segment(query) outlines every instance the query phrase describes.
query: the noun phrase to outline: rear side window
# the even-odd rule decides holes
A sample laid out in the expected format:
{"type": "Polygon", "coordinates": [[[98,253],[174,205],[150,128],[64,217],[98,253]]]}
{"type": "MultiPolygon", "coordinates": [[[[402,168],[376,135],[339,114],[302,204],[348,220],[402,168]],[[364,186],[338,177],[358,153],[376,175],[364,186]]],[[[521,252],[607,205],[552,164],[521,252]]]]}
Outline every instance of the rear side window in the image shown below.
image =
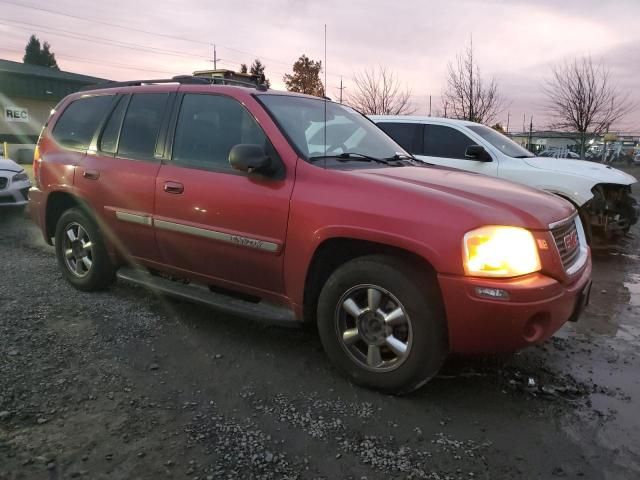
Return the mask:
{"type": "Polygon", "coordinates": [[[120,133],[120,129],[128,102],[128,96],[120,98],[116,107],[111,114],[103,131],[99,143],[99,150],[106,153],[115,154],[117,150],[118,138],[120,133]]]}
{"type": "Polygon", "coordinates": [[[466,148],[477,143],[463,133],[451,127],[439,125],[425,125],[424,140],[424,155],[428,156],[458,159],[465,159],[466,148]]]}
{"type": "Polygon", "coordinates": [[[52,133],[53,138],[60,144],[66,147],[70,148],[86,150],[90,144],[93,137],[97,129],[110,107],[114,98],[113,95],[103,95],[101,96],[85,97],[74,101],[66,108],[54,126],[52,133]]]}
{"type": "Polygon", "coordinates": [[[238,144],[254,144],[262,146],[273,160],[277,155],[267,138],[254,119],[240,103],[229,97],[218,95],[186,94],[183,99],[175,132],[173,151],[173,159],[176,163],[192,167],[213,170],[232,170],[228,161],[229,153],[232,147],[238,144]]]}
{"type": "Polygon", "coordinates": [[[397,143],[401,146],[408,152],[413,153],[417,153],[416,145],[420,128],[420,124],[414,123],[394,123],[379,123],[378,126],[397,143]]]}
{"type": "Polygon", "coordinates": [[[153,159],[158,135],[162,122],[168,95],[164,93],[158,94],[133,94],[125,115],[118,146],[118,156],[136,159],[153,159]]]}

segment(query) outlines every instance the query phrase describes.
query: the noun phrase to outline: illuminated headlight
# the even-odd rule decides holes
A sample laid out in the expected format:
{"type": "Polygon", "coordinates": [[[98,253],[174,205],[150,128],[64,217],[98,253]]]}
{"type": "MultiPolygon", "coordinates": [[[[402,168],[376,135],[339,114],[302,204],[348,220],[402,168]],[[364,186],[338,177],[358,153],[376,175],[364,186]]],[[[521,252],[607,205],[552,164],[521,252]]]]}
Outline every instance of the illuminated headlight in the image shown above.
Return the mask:
{"type": "Polygon", "coordinates": [[[533,235],[527,230],[519,227],[501,226],[485,226],[467,233],[464,237],[464,265],[465,273],[470,276],[497,277],[512,277],[532,273],[541,269],[540,259],[533,235]]]}
{"type": "Polygon", "coordinates": [[[12,182],[16,182],[27,181],[29,178],[27,174],[23,172],[17,174],[12,177],[12,182]]]}

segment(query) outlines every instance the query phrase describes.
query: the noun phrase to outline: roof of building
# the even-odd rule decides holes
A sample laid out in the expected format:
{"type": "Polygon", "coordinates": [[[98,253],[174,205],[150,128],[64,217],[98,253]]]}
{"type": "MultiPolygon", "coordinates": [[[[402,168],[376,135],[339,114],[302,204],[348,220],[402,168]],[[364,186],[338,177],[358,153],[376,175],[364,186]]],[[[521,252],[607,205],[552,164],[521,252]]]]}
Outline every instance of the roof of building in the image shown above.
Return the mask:
{"type": "Polygon", "coordinates": [[[109,81],[105,79],[58,70],[47,67],[28,64],[0,59],[0,92],[10,98],[22,98],[59,100],[85,86],[103,83],[109,81]]]}

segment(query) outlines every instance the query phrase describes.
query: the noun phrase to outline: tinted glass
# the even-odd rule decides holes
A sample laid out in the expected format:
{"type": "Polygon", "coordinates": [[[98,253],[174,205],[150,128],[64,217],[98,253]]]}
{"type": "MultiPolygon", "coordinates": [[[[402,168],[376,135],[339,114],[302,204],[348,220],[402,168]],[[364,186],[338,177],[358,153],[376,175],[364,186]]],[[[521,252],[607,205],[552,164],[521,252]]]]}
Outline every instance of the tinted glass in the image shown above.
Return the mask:
{"type": "Polygon", "coordinates": [[[126,113],[120,136],[118,151],[119,156],[137,159],[153,159],[157,138],[162,121],[168,94],[137,94],[132,97],[126,113]]]}
{"type": "Polygon", "coordinates": [[[521,158],[534,157],[533,154],[504,135],[492,128],[482,125],[468,127],[469,129],[478,134],[494,146],[510,157],[521,158]]]}
{"type": "Polygon", "coordinates": [[[424,142],[424,155],[429,156],[450,158],[457,159],[465,159],[465,152],[468,146],[473,145],[477,143],[463,133],[451,127],[438,125],[425,125],[424,142]]]}
{"type": "Polygon", "coordinates": [[[56,141],[62,145],[70,148],[87,149],[98,127],[109,108],[114,97],[111,95],[104,95],[78,99],[71,103],[65,110],[55,125],[52,134],[56,141]]]}
{"type": "Polygon", "coordinates": [[[398,153],[405,153],[400,146],[386,135],[374,124],[350,107],[329,101],[302,97],[269,94],[260,96],[260,100],[270,112],[286,135],[302,156],[308,159],[315,156],[336,155],[343,153],[357,153],[382,158],[391,157],[398,153]]]}
{"type": "Polygon", "coordinates": [[[99,150],[108,153],[115,153],[117,150],[117,146],[118,136],[120,132],[120,129],[127,105],[127,96],[119,99],[118,104],[111,114],[103,131],[99,143],[99,150]]]}
{"type": "Polygon", "coordinates": [[[408,152],[417,154],[415,146],[417,133],[421,125],[414,123],[393,123],[378,123],[378,126],[401,146],[408,152]]]}
{"type": "Polygon", "coordinates": [[[173,160],[179,164],[206,169],[220,169],[227,170],[231,169],[228,159],[231,148],[238,144],[252,144],[262,146],[273,159],[275,154],[268,140],[254,119],[240,103],[231,98],[218,95],[186,94],[183,99],[176,128],[173,150],[173,160]]]}

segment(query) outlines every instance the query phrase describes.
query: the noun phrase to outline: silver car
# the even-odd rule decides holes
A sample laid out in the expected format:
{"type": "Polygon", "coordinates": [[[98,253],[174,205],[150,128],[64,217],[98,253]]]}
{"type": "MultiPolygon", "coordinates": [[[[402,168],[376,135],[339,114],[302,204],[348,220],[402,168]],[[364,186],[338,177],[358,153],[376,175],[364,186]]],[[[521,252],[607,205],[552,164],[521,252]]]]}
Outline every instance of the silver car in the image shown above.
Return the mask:
{"type": "Polygon", "coordinates": [[[31,186],[31,183],[27,174],[23,168],[12,160],[0,158],[0,207],[11,206],[26,206],[28,203],[28,192],[31,186]]]}

